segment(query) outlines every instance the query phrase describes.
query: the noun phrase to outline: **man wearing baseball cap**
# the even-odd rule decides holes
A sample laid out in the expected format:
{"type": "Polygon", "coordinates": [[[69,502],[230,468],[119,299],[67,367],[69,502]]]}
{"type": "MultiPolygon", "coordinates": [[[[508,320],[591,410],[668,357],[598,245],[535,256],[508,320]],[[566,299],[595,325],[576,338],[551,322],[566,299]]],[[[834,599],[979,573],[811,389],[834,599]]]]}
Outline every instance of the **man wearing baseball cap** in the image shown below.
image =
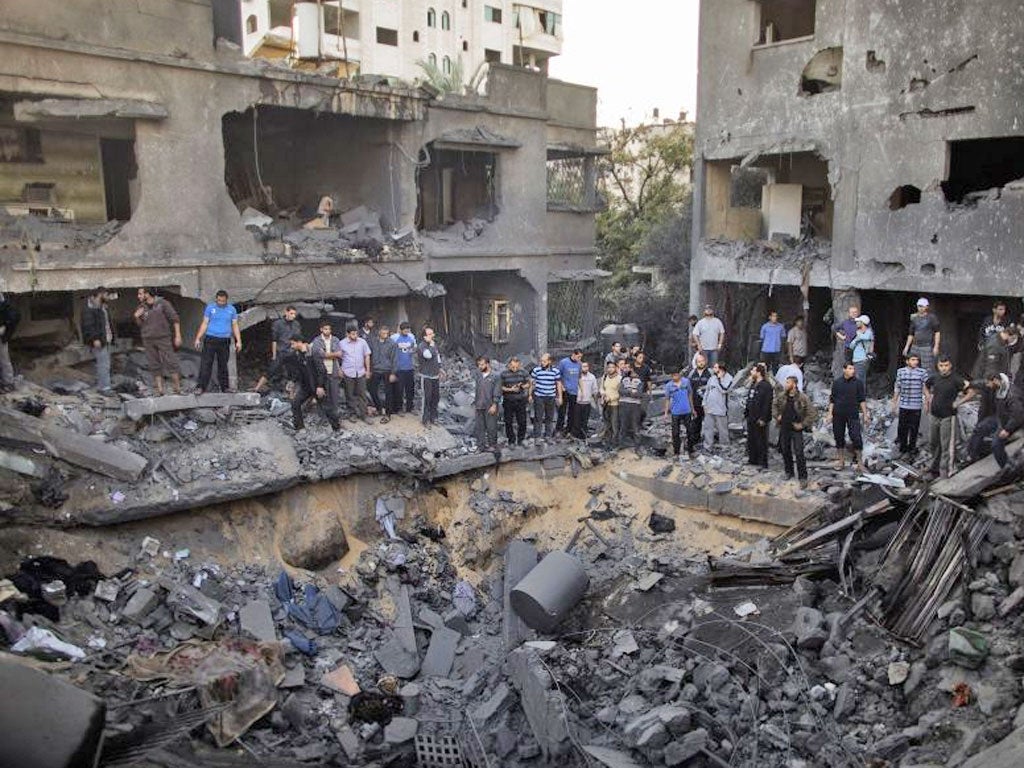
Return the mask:
{"type": "Polygon", "coordinates": [[[920,297],[917,302],[917,312],[910,316],[910,326],[907,339],[903,351],[903,356],[907,357],[911,350],[919,356],[922,369],[930,372],[935,369],[935,361],[939,354],[941,337],[939,320],[930,311],[928,298],[920,297]]]}

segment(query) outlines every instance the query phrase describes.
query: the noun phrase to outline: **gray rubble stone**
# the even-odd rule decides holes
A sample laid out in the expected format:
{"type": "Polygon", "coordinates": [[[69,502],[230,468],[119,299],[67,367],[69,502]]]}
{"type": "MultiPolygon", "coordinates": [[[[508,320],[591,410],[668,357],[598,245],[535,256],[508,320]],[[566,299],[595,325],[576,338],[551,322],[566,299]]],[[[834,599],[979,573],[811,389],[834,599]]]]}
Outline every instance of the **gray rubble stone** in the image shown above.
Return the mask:
{"type": "Polygon", "coordinates": [[[716,662],[704,662],[694,670],[693,677],[693,683],[699,690],[704,691],[710,687],[713,690],[717,690],[729,680],[730,674],[728,669],[724,666],[716,662]]]}
{"type": "Polygon", "coordinates": [[[986,621],[994,617],[996,613],[995,608],[995,604],[993,596],[979,592],[974,592],[971,598],[971,610],[974,617],[980,621],[986,621]]]}
{"type": "Polygon", "coordinates": [[[815,650],[820,649],[828,638],[828,634],[824,629],[825,619],[821,612],[813,608],[803,606],[797,609],[792,628],[798,648],[815,650]]]}
{"type": "Polygon", "coordinates": [[[1024,586],[1024,552],[1015,556],[1008,569],[1008,580],[1011,586],[1017,587],[1024,586]]]}
{"type": "Polygon", "coordinates": [[[440,677],[447,677],[450,673],[453,665],[458,644],[462,636],[459,632],[445,627],[439,627],[432,632],[430,643],[420,669],[420,674],[425,677],[433,676],[440,677]]]}
{"type": "Polygon", "coordinates": [[[384,735],[385,743],[392,745],[398,745],[408,743],[414,739],[418,730],[419,723],[416,719],[404,717],[394,717],[384,730],[384,735]]]}
{"type": "Polygon", "coordinates": [[[238,613],[241,632],[247,634],[261,642],[274,642],[278,639],[275,625],[268,600],[253,600],[242,607],[238,613]]]}
{"type": "Polygon", "coordinates": [[[473,711],[472,718],[479,726],[485,725],[510,708],[514,700],[513,694],[506,683],[500,683],[487,701],[480,705],[473,711]]]}
{"type": "Polygon", "coordinates": [[[146,587],[139,587],[129,600],[122,611],[122,615],[127,619],[134,622],[139,623],[155,609],[159,602],[157,594],[152,590],[146,587]]]}
{"type": "Polygon", "coordinates": [[[686,734],[683,738],[671,743],[665,748],[664,757],[666,766],[680,766],[698,754],[702,749],[706,748],[708,740],[708,732],[703,728],[698,728],[686,734]]]}

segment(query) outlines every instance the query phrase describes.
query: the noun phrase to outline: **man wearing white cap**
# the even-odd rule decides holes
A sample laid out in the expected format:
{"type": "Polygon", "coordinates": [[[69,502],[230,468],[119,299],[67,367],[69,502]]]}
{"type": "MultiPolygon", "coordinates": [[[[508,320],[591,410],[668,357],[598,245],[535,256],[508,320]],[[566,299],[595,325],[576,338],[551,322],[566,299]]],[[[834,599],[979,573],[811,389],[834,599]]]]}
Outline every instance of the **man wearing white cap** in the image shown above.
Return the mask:
{"type": "Polygon", "coordinates": [[[857,378],[866,385],[867,370],[874,355],[874,333],[870,326],[870,317],[862,314],[856,318],[857,331],[851,344],[852,358],[857,378]]]}
{"type": "Polygon", "coordinates": [[[941,334],[939,321],[930,311],[928,298],[920,297],[917,302],[917,312],[911,315],[909,333],[903,351],[904,358],[908,355],[912,349],[920,358],[921,368],[930,372],[934,371],[936,358],[939,354],[941,334]]]}

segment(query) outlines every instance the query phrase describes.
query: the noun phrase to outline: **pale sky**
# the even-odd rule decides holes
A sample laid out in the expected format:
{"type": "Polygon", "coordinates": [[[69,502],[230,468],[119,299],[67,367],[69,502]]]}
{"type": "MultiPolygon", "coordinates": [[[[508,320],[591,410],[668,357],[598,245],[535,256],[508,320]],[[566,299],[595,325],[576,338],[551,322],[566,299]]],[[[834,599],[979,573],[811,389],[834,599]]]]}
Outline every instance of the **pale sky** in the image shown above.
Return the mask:
{"type": "Polygon", "coordinates": [[[654,107],[659,108],[661,117],[676,118],[681,109],[686,110],[691,121],[695,115],[699,0],[563,0],[564,41],[562,54],[550,61],[551,77],[598,87],[598,121],[601,126],[617,126],[622,117],[631,125],[649,117],[654,107]]]}

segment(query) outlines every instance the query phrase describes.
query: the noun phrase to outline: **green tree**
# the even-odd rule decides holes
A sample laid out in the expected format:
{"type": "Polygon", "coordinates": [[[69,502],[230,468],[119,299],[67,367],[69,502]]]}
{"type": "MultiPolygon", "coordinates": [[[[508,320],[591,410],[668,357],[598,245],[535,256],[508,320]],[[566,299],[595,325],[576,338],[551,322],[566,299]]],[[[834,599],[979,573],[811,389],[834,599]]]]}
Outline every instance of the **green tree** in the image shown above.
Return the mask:
{"type": "Polygon", "coordinates": [[[601,265],[614,273],[607,283],[614,289],[634,280],[630,270],[638,261],[642,247],[651,231],[677,214],[689,194],[688,171],[692,164],[693,150],[692,126],[686,123],[625,127],[609,132],[606,139],[611,151],[602,166],[608,208],[597,217],[597,236],[601,265]]]}

